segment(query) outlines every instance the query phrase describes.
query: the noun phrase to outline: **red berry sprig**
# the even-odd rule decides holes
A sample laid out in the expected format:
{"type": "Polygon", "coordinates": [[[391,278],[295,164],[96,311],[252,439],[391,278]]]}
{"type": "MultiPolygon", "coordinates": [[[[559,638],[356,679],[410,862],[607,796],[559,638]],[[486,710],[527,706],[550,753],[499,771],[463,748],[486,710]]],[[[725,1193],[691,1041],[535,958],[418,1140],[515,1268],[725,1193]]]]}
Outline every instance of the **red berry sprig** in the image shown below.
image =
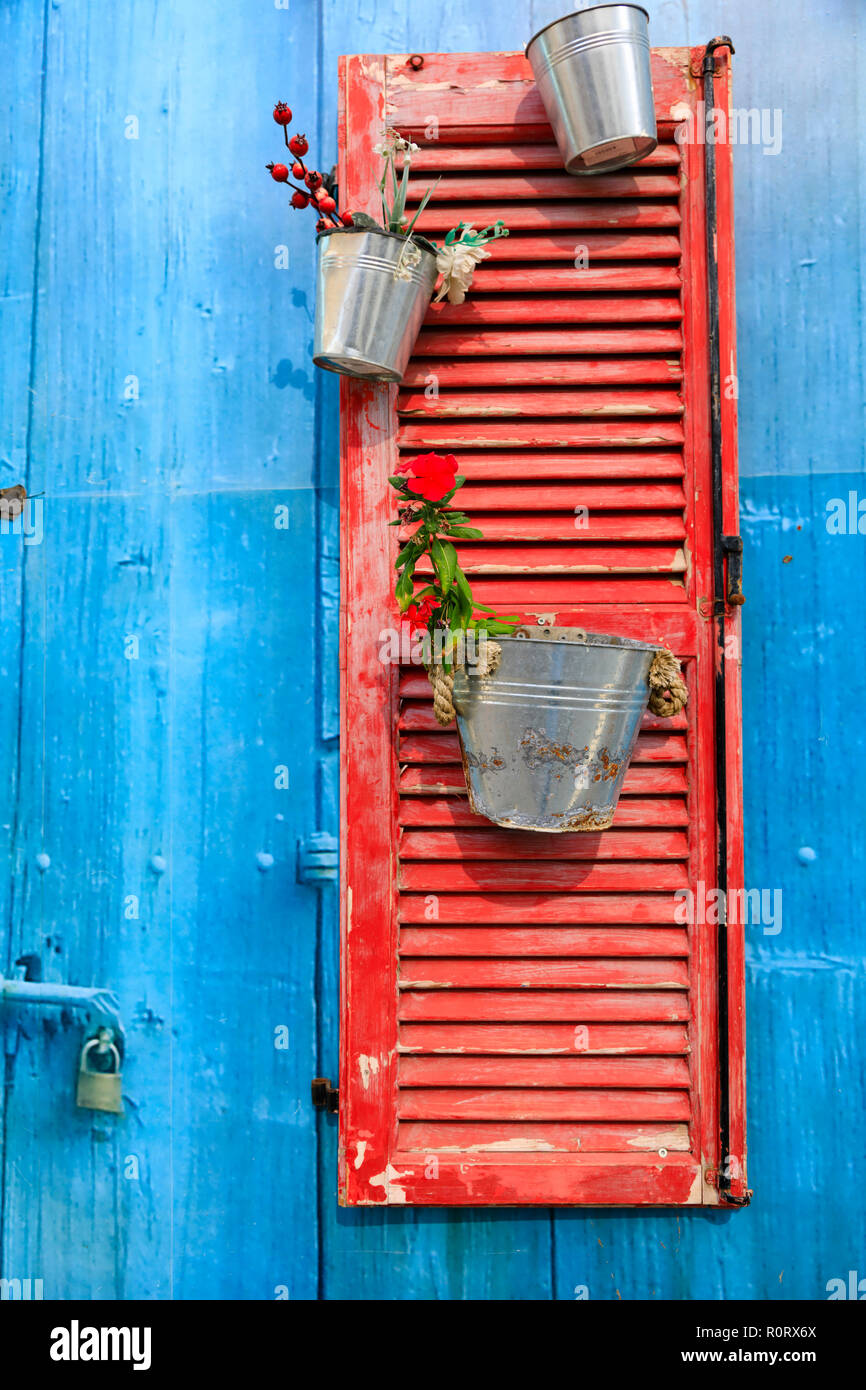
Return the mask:
{"type": "Polygon", "coordinates": [[[325,187],[324,177],[319,171],[305,167],[303,156],[308,153],[309,145],[305,135],[296,134],[289,138],[287,128],[292,118],[292,111],[285,102],[277,102],[273,111],[274,121],[283,128],[284,141],[293,158],[290,172],[297,183],[290,182],[288,165],[281,163],[271,163],[266,166],[275,181],[287,184],[293,190],[290,203],[294,209],[312,207],[320,214],[316,226],[318,231],[326,230],[331,225],[342,228],[354,225],[351,212],[338,213],[336,202],[325,187]]]}

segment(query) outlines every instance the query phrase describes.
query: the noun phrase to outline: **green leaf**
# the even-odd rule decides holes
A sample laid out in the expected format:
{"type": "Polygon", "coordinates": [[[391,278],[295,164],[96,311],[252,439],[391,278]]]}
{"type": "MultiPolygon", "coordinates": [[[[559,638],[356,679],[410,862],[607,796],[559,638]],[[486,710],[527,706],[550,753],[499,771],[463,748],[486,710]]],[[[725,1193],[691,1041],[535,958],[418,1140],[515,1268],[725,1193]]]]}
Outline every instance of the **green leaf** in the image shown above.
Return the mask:
{"type": "Polygon", "coordinates": [[[458,590],[463,595],[471,602],[473,603],[471,586],[462,568],[458,565],[455,572],[455,582],[458,590]]]}
{"type": "Polygon", "coordinates": [[[483,539],[483,532],[476,528],[470,526],[454,525],[450,525],[448,528],[449,535],[465,538],[478,539],[483,539]]]}
{"type": "Polygon", "coordinates": [[[404,613],[413,600],[414,592],[413,576],[414,570],[414,564],[410,562],[405,567],[399,578],[395,587],[395,596],[401,611],[404,613]]]}
{"type": "Polygon", "coordinates": [[[441,179],[441,174],[435,182],[424,194],[414,215],[406,228],[406,235],[409,236],[418,218],[423,211],[441,179]]]}
{"type": "Polygon", "coordinates": [[[485,631],[491,635],[512,635],[513,627],[519,621],[516,617],[506,619],[493,621],[493,620],[475,623],[475,627],[477,631],[485,631]]]}
{"type": "Polygon", "coordinates": [[[371,216],[364,212],[352,212],[353,225],[358,227],[382,230],[381,225],[371,216]]]}
{"type": "Polygon", "coordinates": [[[443,594],[447,594],[454,579],[455,573],[458,567],[457,560],[457,552],[453,546],[438,539],[433,539],[431,546],[431,555],[443,594]]]}
{"type": "Polygon", "coordinates": [[[400,569],[411,559],[417,559],[420,550],[417,542],[410,540],[399,553],[395,561],[395,568],[400,569]]]}
{"type": "Polygon", "coordinates": [[[403,168],[399,184],[397,180],[396,163],[392,160],[392,169],[394,192],[394,199],[391,211],[392,225],[391,230],[402,231],[401,222],[405,207],[410,167],[410,160],[404,156],[403,168]]]}
{"type": "Polygon", "coordinates": [[[458,564],[454,578],[454,588],[456,599],[457,626],[464,630],[468,628],[472,620],[473,606],[472,591],[466,576],[458,564]]]}

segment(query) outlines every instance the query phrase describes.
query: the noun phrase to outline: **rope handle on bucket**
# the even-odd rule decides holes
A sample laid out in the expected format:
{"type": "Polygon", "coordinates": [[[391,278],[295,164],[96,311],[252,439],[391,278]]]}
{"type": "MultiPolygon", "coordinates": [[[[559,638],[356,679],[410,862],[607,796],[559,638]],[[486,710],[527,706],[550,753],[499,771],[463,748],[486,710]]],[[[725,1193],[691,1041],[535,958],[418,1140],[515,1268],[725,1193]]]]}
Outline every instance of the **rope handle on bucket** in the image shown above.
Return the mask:
{"type": "MultiPolygon", "coordinates": [[[[428,677],[433,691],[434,714],[438,723],[444,727],[451,723],[455,717],[455,710],[453,702],[453,692],[455,661],[450,672],[445,672],[441,664],[432,664],[426,668],[428,677]]],[[[472,673],[483,677],[493,675],[498,668],[501,660],[502,649],[500,644],[488,638],[485,649],[485,657],[474,664],[472,673]]]]}
{"type": "MultiPolygon", "coordinates": [[[[650,691],[648,703],[651,711],[659,717],[668,718],[680,712],[688,701],[688,689],[682,674],[679,660],[668,649],[659,649],[654,656],[648,676],[650,691]]],[[[438,723],[444,728],[456,718],[453,697],[454,669],[446,673],[441,665],[432,664],[426,668],[433,694],[434,715],[438,723]]],[[[501,660],[502,649],[499,643],[488,641],[486,660],[474,667],[474,673],[481,676],[493,675],[498,668],[501,660]]]]}
{"type": "Polygon", "coordinates": [[[679,660],[668,649],[660,649],[655,654],[648,675],[650,690],[648,704],[651,712],[660,717],[668,718],[680,712],[688,701],[688,689],[682,674],[679,660]]]}

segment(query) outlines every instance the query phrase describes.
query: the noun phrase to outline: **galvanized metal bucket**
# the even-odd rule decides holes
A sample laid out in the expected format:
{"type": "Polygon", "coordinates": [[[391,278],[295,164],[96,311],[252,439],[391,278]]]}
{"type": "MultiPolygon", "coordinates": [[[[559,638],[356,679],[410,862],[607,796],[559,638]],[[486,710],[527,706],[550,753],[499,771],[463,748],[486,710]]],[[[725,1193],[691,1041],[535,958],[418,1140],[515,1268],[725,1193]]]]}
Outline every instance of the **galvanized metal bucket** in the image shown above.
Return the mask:
{"type": "Polygon", "coordinates": [[[313,362],[319,367],[358,379],[401,382],[437,279],[436,256],[419,241],[381,230],[361,228],[321,232],[318,239],[319,255],[313,362]]]}
{"type": "Polygon", "coordinates": [[[453,700],[470,803],[475,812],[503,827],[545,832],[602,831],[611,824],[649,693],[648,673],[658,647],[636,641],[569,628],[516,629],[515,636],[496,638],[503,650],[500,665],[492,676],[478,676],[468,665],[455,672],[453,700]]]}
{"type": "Polygon", "coordinates": [[[652,85],[647,13],[640,5],[610,4],[576,12],[546,26],[531,39],[525,50],[566,168],[572,174],[597,174],[625,167],[649,154],[658,143],[652,85]]]}

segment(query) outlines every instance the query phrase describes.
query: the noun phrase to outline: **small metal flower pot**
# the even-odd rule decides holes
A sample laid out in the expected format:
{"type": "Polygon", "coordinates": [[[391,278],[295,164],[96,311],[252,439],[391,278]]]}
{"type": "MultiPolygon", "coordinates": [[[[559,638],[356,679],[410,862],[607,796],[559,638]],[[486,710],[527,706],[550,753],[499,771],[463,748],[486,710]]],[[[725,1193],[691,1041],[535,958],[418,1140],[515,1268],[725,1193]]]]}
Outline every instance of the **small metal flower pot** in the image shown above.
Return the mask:
{"type": "Polygon", "coordinates": [[[503,651],[498,669],[490,677],[473,674],[471,665],[455,671],[453,699],[470,804],[475,812],[503,827],[544,832],[603,831],[611,824],[649,694],[648,675],[657,647],[640,642],[568,628],[517,629],[514,637],[497,637],[503,651]]]}
{"type": "Polygon", "coordinates": [[[313,361],[317,366],[348,376],[374,381],[401,382],[437,279],[436,255],[420,237],[408,239],[395,233],[365,228],[338,230],[321,232],[318,239],[319,256],[313,361]]]}
{"type": "Polygon", "coordinates": [[[657,144],[647,13],[640,5],[610,4],[576,12],[546,26],[531,39],[525,50],[568,173],[584,175],[608,172],[631,164],[649,154],[657,144]]]}

